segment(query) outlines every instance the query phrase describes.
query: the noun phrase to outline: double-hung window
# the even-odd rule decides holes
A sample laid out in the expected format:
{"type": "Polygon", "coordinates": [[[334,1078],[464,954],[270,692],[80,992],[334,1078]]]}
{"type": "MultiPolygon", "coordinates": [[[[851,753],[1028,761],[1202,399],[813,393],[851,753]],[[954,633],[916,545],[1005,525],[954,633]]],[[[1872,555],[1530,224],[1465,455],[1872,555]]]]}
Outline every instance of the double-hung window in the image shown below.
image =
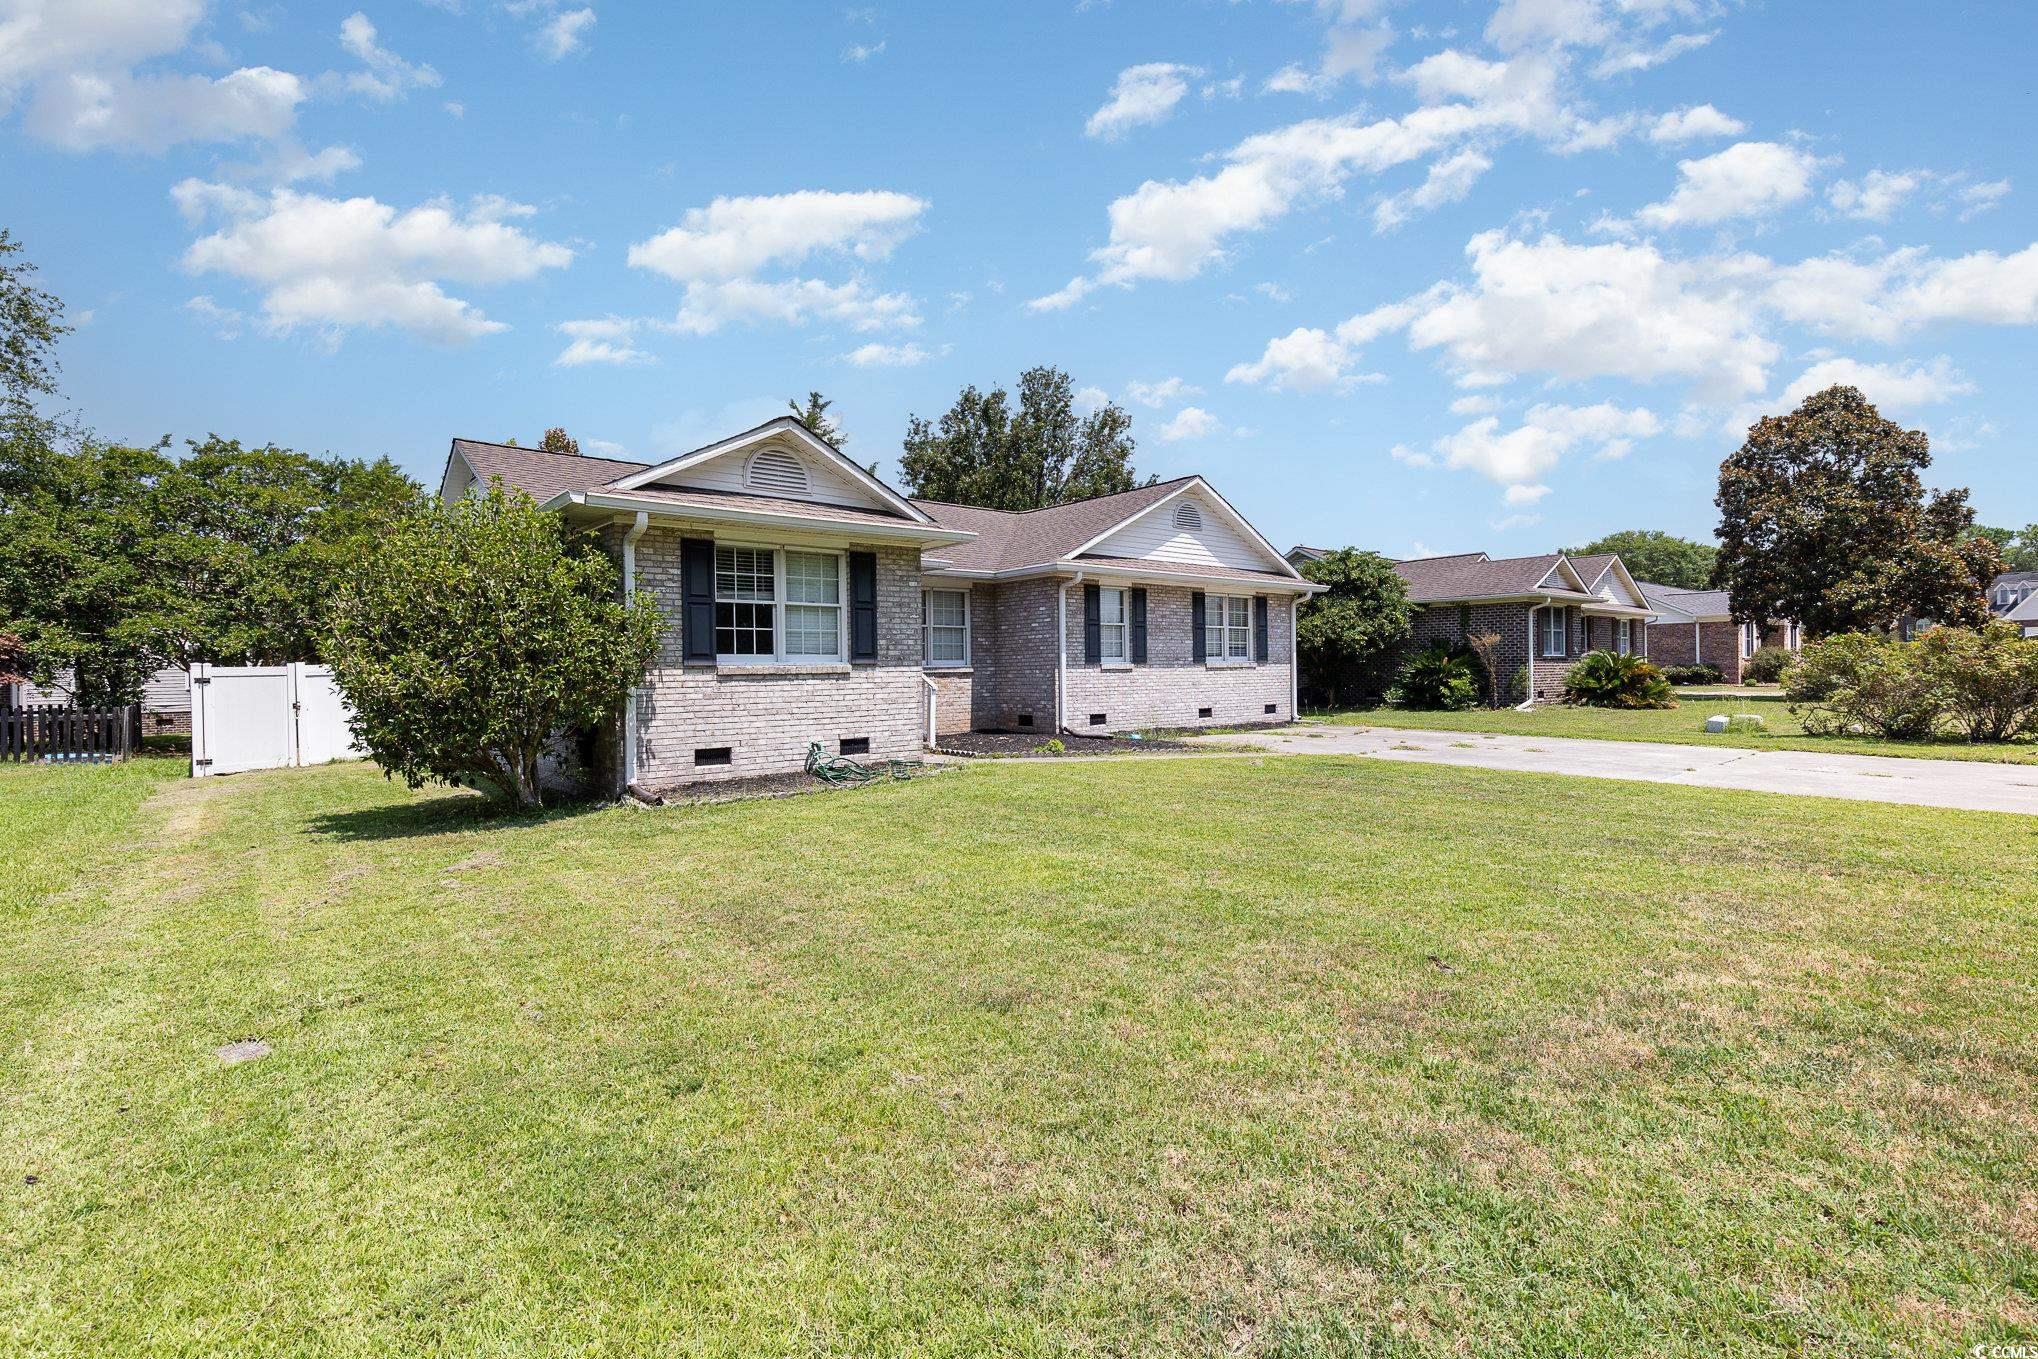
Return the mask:
{"type": "Polygon", "coordinates": [[[968,608],[969,592],[965,590],[926,590],[923,596],[924,664],[929,667],[963,667],[969,664],[968,633],[968,608]]]}
{"type": "Polygon", "coordinates": [[[1743,657],[1752,657],[1759,648],[1761,643],[1759,626],[1752,621],[1742,624],[1741,652],[1743,657]]]}
{"type": "Polygon", "coordinates": [[[1248,597],[1208,595],[1205,604],[1205,654],[1207,659],[1244,661],[1250,659],[1251,629],[1251,601],[1248,597]]]}
{"type": "Polygon", "coordinates": [[[1615,646],[1619,654],[1626,655],[1631,653],[1632,641],[1631,620],[1623,618],[1615,621],[1615,646]]]}
{"type": "Polygon", "coordinates": [[[1128,664],[1126,609],[1126,591],[1121,588],[1104,587],[1099,590],[1100,658],[1106,664],[1128,664]]]}
{"type": "Polygon", "coordinates": [[[745,662],[781,660],[824,661],[842,660],[842,556],[836,552],[717,545],[715,555],[715,626],[717,659],[745,662]]]}
{"type": "Polygon", "coordinates": [[[1542,610],[1542,641],[1541,652],[1544,657],[1561,657],[1567,654],[1568,643],[1567,632],[1567,610],[1559,606],[1550,606],[1542,610]]]}

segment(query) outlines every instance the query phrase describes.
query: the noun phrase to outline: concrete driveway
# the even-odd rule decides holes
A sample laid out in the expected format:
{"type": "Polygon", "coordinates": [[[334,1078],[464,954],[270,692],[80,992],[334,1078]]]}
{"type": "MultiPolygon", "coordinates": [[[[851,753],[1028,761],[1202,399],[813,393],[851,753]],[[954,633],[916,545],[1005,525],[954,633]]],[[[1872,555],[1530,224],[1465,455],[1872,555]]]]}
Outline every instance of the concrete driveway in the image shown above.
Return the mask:
{"type": "Polygon", "coordinates": [[[1234,745],[1246,743],[1278,753],[1357,756],[1406,761],[2023,814],[2038,816],[2038,766],[1792,751],[1325,725],[1199,738],[1195,741],[1234,745]]]}

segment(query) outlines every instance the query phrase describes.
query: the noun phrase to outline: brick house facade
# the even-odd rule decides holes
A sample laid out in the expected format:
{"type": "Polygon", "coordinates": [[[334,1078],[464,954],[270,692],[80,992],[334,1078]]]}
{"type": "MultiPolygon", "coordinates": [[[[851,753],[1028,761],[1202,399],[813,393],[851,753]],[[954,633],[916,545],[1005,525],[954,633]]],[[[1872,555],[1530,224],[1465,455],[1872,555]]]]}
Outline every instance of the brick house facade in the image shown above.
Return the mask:
{"type": "Polygon", "coordinates": [[[617,784],[651,788],[801,769],[809,748],[876,759],[910,756],[938,737],[977,728],[1085,735],[1293,718],[1293,606],[1317,587],[1305,581],[1206,483],[1195,476],[1024,514],[907,500],[788,417],[656,466],[455,440],[440,493],[450,500],[500,479],[597,534],[623,569],[626,592],[648,592],[666,620],[658,654],[609,742],[617,784]]]}
{"type": "Polygon", "coordinates": [[[1695,591],[1643,582],[1639,583],[1655,614],[1648,630],[1652,655],[1663,666],[1708,663],[1720,669],[1724,683],[1743,684],[1746,664],[1762,646],[1772,646],[1796,653],[1802,646],[1802,631],[1795,623],[1773,623],[1760,630],[1733,619],[1727,591],[1695,591]]]}

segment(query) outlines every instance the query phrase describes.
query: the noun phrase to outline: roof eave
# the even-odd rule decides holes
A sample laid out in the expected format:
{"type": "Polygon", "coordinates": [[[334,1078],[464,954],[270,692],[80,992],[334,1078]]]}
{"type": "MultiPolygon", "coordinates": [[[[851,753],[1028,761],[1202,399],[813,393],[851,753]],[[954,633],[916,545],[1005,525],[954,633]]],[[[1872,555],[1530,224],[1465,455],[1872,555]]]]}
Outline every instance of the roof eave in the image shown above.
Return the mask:
{"type": "Polygon", "coordinates": [[[1133,568],[1064,559],[1019,567],[996,570],[947,566],[923,571],[922,575],[991,582],[1061,576],[1119,577],[1135,580],[1157,580],[1186,583],[1226,583],[1252,585],[1285,593],[1314,594],[1329,590],[1329,586],[1297,577],[1290,580],[1267,573],[1263,575],[1243,574],[1227,576],[1196,572],[1170,572],[1163,567],[1133,568]]]}
{"type": "Polygon", "coordinates": [[[614,492],[577,491],[560,493],[542,504],[541,509],[565,511],[576,508],[608,512],[644,512],[656,521],[701,520],[777,528],[799,529],[864,539],[880,539],[920,543],[924,545],[951,545],[972,541],[977,535],[973,532],[941,528],[924,522],[906,521],[894,525],[819,516],[796,515],[757,510],[677,504],[614,492]]]}

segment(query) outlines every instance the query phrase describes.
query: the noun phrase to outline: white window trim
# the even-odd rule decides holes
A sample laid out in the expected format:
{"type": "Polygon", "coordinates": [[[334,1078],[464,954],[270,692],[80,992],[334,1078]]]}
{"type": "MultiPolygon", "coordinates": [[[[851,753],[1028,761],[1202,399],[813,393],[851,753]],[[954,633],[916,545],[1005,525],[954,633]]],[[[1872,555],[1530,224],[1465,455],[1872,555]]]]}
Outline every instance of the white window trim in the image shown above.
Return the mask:
{"type": "Polygon", "coordinates": [[[1099,632],[1099,660],[1102,667],[1108,669],[1130,669],[1133,665],[1130,646],[1130,589],[1126,587],[1100,586],[1098,608],[1099,632]],[[1115,623],[1105,621],[1103,597],[1116,594],[1119,601],[1119,621],[1115,623]],[[1114,629],[1120,634],[1120,654],[1115,657],[1109,655],[1104,639],[1114,629]]]}
{"type": "Polygon", "coordinates": [[[1218,667],[1251,667],[1256,663],[1254,657],[1253,597],[1249,596],[1205,593],[1205,623],[1203,635],[1206,665],[1218,667]],[[1236,628],[1230,624],[1228,604],[1232,602],[1242,603],[1244,611],[1244,623],[1236,628]],[[1229,641],[1234,631],[1243,637],[1243,654],[1235,657],[1230,654],[1229,641]],[[1218,647],[1213,653],[1210,643],[1213,630],[1217,635],[1218,647]],[[1220,621],[1212,624],[1213,610],[1220,621]]]}
{"type": "Polygon", "coordinates": [[[1561,606],[1544,606],[1542,610],[1544,617],[1538,628],[1538,651],[1540,659],[1560,659],[1568,655],[1570,643],[1568,608],[1561,606]],[[1553,651],[1550,647],[1552,629],[1551,622],[1552,617],[1558,620],[1557,632],[1560,639],[1559,649],[1553,651]]]}
{"type": "Polygon", "coordinates": [[[966,586],[960,589],[945,587],[929,587],[922,590],[922,615],[923,668],[939,670],[968,669],[972,664],[971,636],[972,630],[971,608],[973,592],[966,586]],[[936,660],[932,654],[931,643],[934,624],[931,619],[931,596],[936,593],[960,595],[963,601],[962,630],[963,654],[961,660],[936,660]]]}
{"type": "Polygon", "coordinates": [[[1619,655],[1632,655],[1632,625],[1631,620],[1624,618],[1614,620],[1614,646],[1619,655]]]}
{"type": "MultiPolygon", "coordinates": [[[[847,664],[848,593],[847,552],[837,549],[716,539],[714,544],[717,554],[723,548],[770,551],[773,565],[773,601],[772,655],[768,656],[729,655],[716,652],[717,666],[806,666],[847,664]],[[785,552],[835,557],[838,601],[832,606],[836,614],[836,642],[832,655],[788,655],[785,650],[786,609],[792,602],[786,596],[785,552]]],[[[718,613],[722,603],[757,602],[725,600],[719,594],[719,561],[715,567],[714,605],[718,613]]]]}

